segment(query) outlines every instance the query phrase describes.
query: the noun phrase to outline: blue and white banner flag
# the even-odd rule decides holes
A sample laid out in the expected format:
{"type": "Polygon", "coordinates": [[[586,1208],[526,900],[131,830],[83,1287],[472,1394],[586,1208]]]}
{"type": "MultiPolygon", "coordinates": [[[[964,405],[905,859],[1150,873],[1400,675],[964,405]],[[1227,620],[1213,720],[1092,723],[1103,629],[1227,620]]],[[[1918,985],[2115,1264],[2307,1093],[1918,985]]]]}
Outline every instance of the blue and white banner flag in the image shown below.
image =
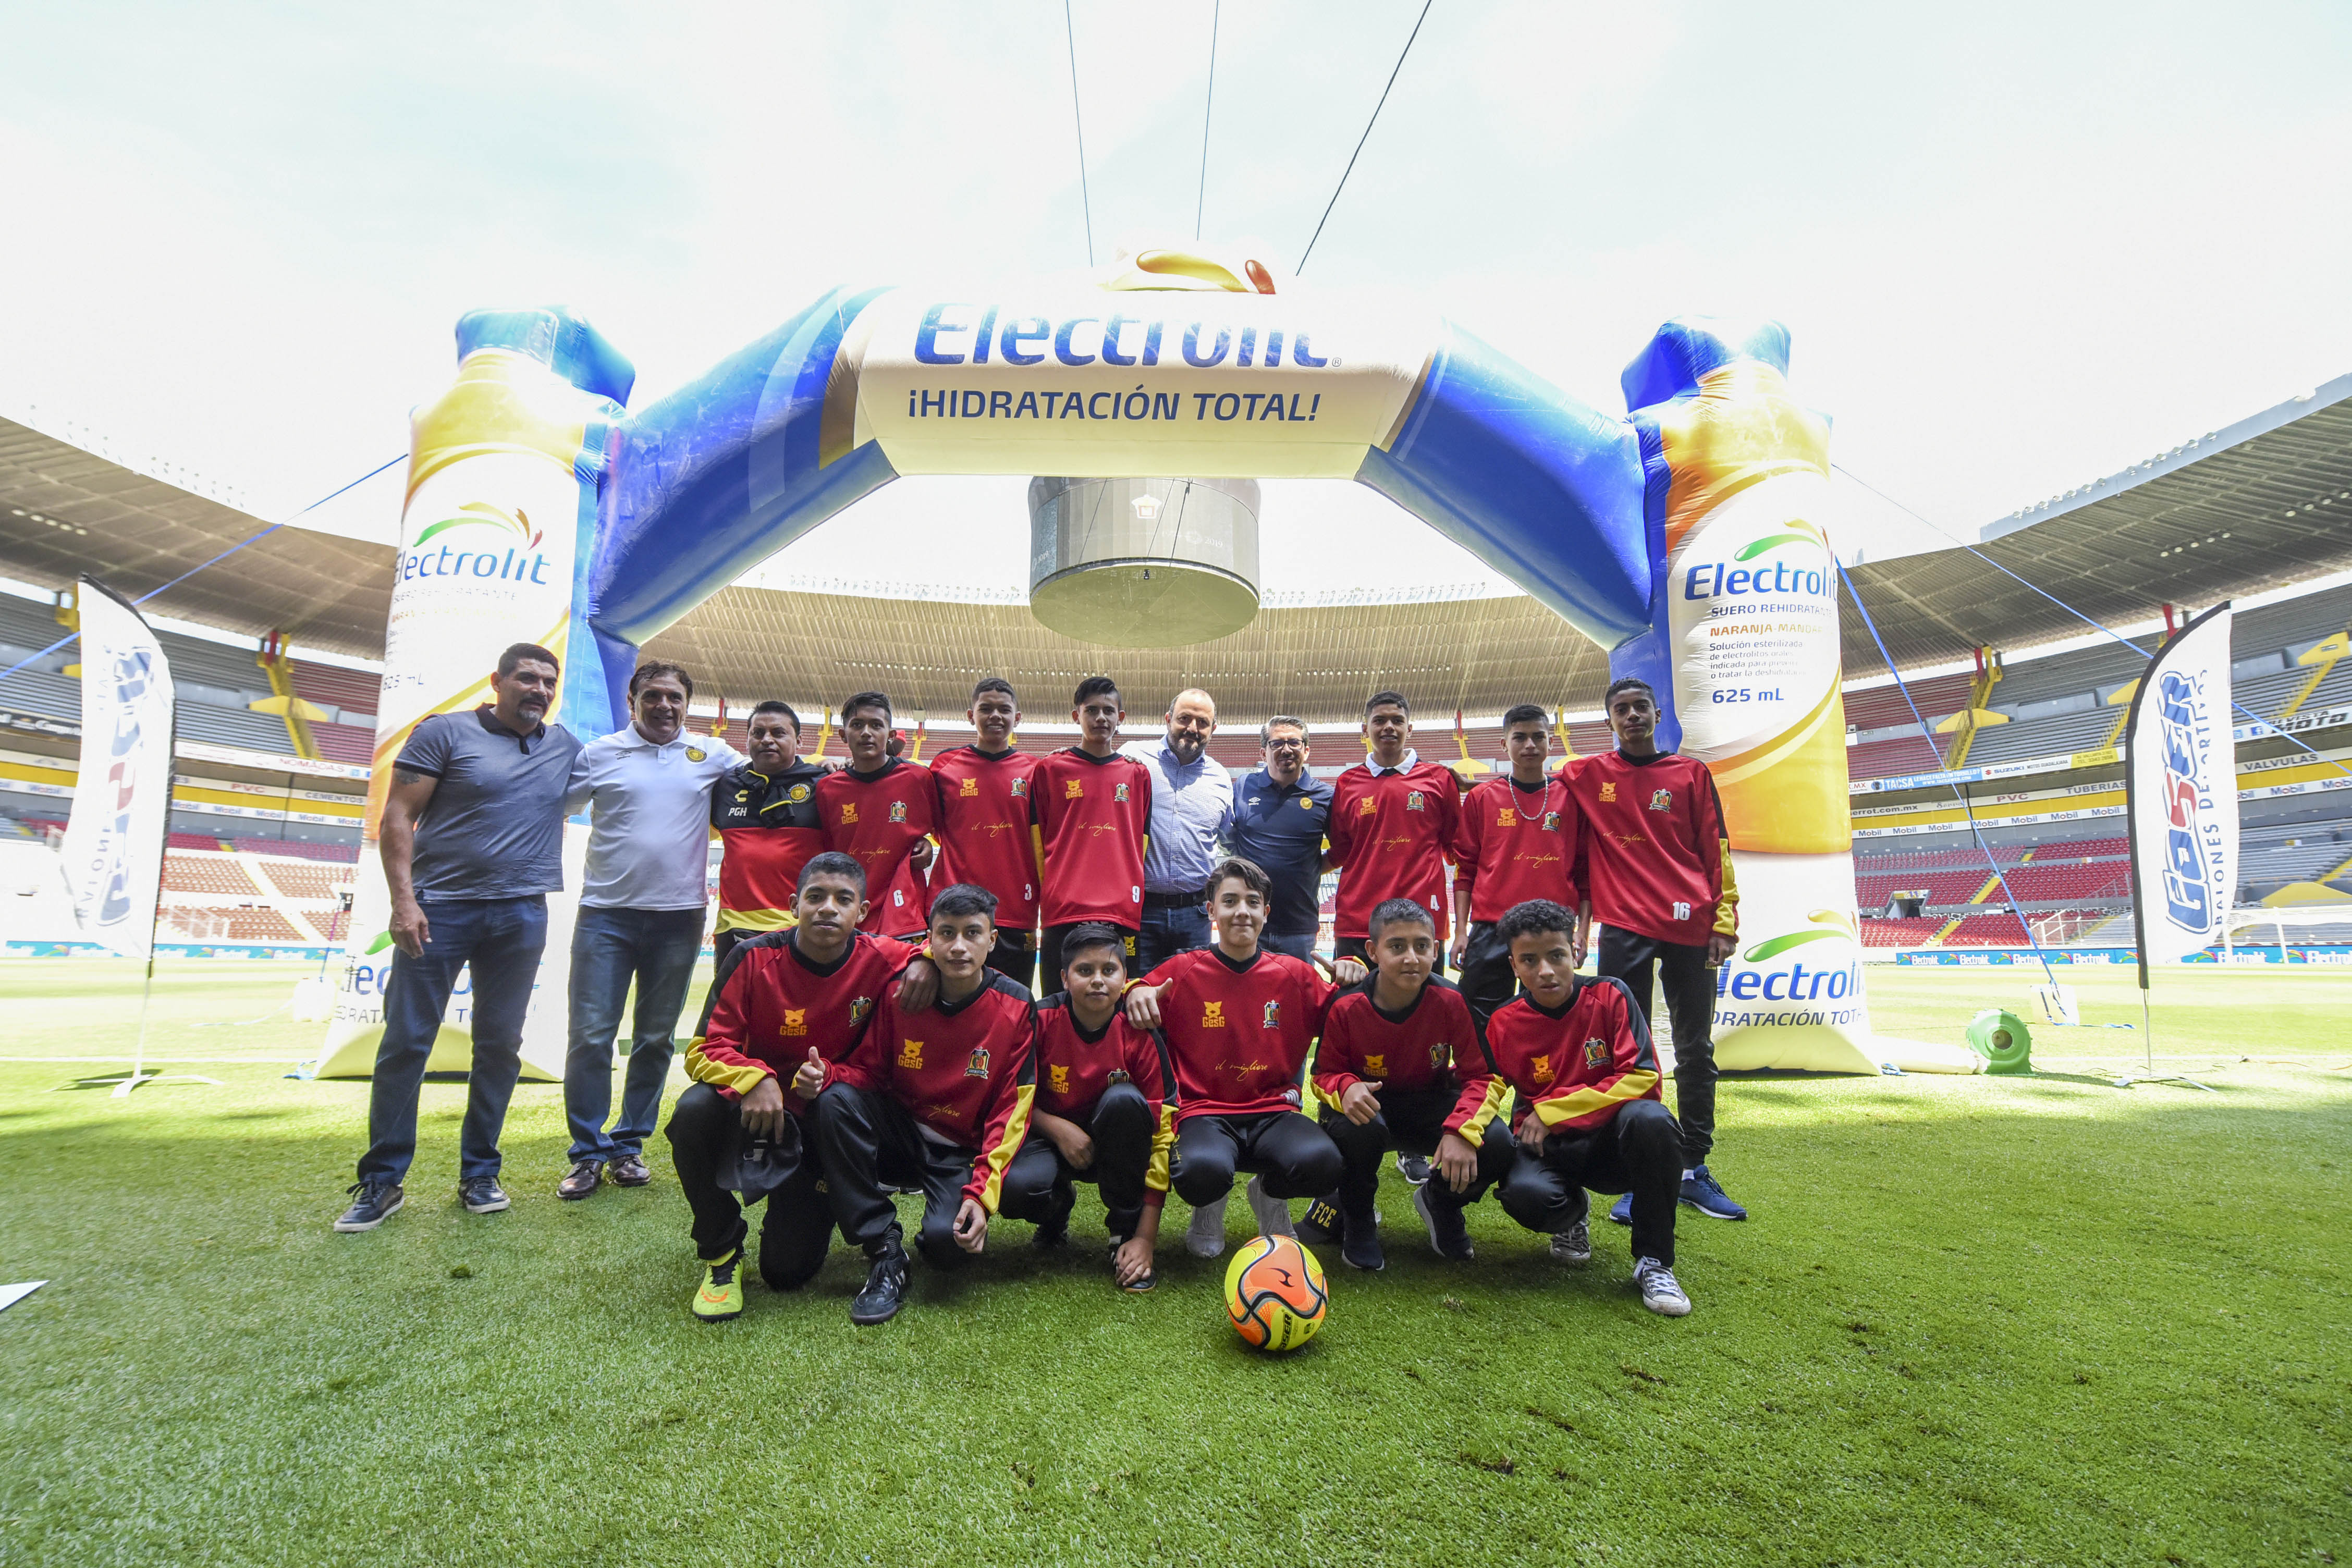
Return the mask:
{"type": "Polygon", "coordinates": [[[2226,602],[2192,620],[2154,656],[2133,700],[2127,723],[2127,816],[2143,988],[2148,963],[2175,963],[2220,942],[2236,892],[2240,811],[2234,767],[2231,605],[2226,602]]]}
{"type": "Polygon", "coordinates": [[[82,709],[81,751],[75,796],[60,858],[81,935],[124,956],[146,958],[152,948],[166,835],[173,768],[173,683],[165,655],[151,627],[128,602],[85,577],[79,587],[82,709]]]}

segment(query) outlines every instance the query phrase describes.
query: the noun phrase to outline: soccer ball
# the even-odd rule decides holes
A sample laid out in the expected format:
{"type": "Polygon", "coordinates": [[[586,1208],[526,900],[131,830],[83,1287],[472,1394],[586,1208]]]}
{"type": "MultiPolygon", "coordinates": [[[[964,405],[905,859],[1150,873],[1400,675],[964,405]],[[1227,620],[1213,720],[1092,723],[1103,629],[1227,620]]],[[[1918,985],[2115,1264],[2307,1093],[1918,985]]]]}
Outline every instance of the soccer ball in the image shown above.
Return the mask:
{"type": "Polygon", "coordinates": [[[1252,1347],[1271,1352],[1292,1351],[1314,1337],[1324,1322],[1328,1295],[1323,1271],[1316,1258],[1291,1237],[1260,1237],[1246,1243],[1237,1251],[1227,1269],[1225,1285],[1228,1310],[1235,1331],[1252,1347]]]}

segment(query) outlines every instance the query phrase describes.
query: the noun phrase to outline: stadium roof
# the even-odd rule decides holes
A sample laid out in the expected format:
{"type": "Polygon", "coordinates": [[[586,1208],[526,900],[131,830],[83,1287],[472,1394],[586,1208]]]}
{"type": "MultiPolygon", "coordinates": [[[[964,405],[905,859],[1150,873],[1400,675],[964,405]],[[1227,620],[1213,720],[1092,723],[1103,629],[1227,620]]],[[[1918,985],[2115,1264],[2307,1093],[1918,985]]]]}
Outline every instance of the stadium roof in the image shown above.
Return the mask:
{"type": "MultiPolygon", "coordinates": [[[[1366,692],[1393,683],[1428,710],[1492,715],[1517,700],[1592,708],[1607,666],[1604,654],[1529,598],[1431,589],[1338,595],[1332,603],[1269,603],[1245,630],[1195,648],[1108,650],[1050,633],[1018,602],[969,603],[970,595],[894,595],[870,584],[859,592],[740,586],[725,590],[656,638],[648,650],[681,661],[730,703],[779,693],[797,702],[832,702],[869,685],[888,689],[907,711],[961,712],[975,669],[1005,673],[1042,716],[1085,673],[1113,674],[1140,711],[1188,683],[1207,686],[1236,721],[1287,710],[1317,723],[1354,719],[1366,692]]],[[[2083,622],[2001,566],[2110,626],[2148,621],[2164,603],[2201,605],[2352,568],[2352,375],[2000,521],[1979,544],[1862,564],[1852,576],[1898,662],[1907,669],[1965,658],[1979,642],[2014,652],[2085,633],[2083,622]]],[[[268,526],[237,507],[25,425],[0,418],[0,574],[55,589],[89,569],[135,598],[268,526]]],[[[287,526],[152,601],[163,614],[256,637],[281,628],[299,647],[380,659],[394,553],[391,547],[287,526]]],[[[1843,636],[1848,677],[1865,678],[1885,668],[1861,619],[1847,605],[1843,636]]]]}

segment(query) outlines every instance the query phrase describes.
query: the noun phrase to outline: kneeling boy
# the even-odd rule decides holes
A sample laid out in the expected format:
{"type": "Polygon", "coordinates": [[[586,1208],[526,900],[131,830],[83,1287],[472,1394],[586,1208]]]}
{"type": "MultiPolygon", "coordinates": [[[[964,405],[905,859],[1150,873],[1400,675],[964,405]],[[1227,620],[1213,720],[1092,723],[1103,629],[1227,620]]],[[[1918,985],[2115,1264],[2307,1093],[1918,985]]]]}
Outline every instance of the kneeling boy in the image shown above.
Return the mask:
{"type": "Polygon", "coordinates": [[[816,1103],[816,1121],[835,1217],[845,1239],[862,1247],[869,1260],[868,1279],[851,1304],[853,1324],[887,1322],[903,1305],[908,1267],[890,1189],[910,1177],[922,1189],[926,1206],[916,1246],[932,1267],[953,1267],[984,1247],[989,1218],[997,1209],[1005,1169],[1025,1137],[1032,1104],[1035,1008],[1027,988],[985,964],[995,942],[993,895],[971,884],[954,884],[934,897],[930,913],[929,954],[940,973],[937,1003],[920,1011],[886,999],[877,1022],[855,1052],[833,1067],[816,1103]]]}
{"type": "MultiPolygon", "coordinates": [[[[1508,1091],[1492,1073],[1468,1002],[1455,986],[1432,973],[1438,948],[1433,916],[1414,900],[1396,899],[1380,903],[1369,916],[1367,945],[1376,971],[1369,979],[1335,995],[1323,1027],[1311,1081],[1322,1107],[1319,1124],[1341,1152],[1346,1169],[1336,1191],[1310,1206],[1300,1231],[1310,1241],[1339,1240],[1343,1260],[1362,1270],[1384,1267],[1373,1205],[1382,1155],[1389,1148],[1433,1159],[1437,1176],[1457,1194],[1500,1178],[1512,1162],[1509,1140],[1462,1130],[1483,1110],[1490,1116],[1508,1091]]],[[[1413,1202],[1426,1221],[1430,1212],[1417,1187],[1413,1202]]]]}
{"type": "Polygon", "coordinates": [[[705,1268],[691,1310],[706,1322],[732,1319],[744,1310],[740,1264],[747,1226],[736,1191],[767,1194],[759,1262],[763,1281],[779,1291],[798,1288],[821,1268],[835,1226],[813,1133],[804,1122],[826,1065],[848,1057],[863,1037],[882,997],[910,962],[928,971],[912,947],[856,931],[866,910],[864,870],[847,855],[824,852],[807,860],[800,874],[793,907],[797,925],[731,944],[714,981],[698,1038],[690,1043],[684,1063],[693,1083],[678,1097],[667,1128],[677,1175],[693,1216],[691,1233],[705,1268]]]}
{"type": "MultiPolygon", "coordinates": [[[[1621,980],[1583,980],[1574,973],[1575,915],[1556,902],[1538,899],[1514,906],[1497,924],[1522,993],[1489,1018],[1486,1044],[1496,1072],[1521,1098],[1517,1128],[1499,1125],[1494,1100],[1463,1126],[1496,1137],[1514,1131],[1518,1148],[1496,1189],[1504,1210],[1528,1229],[1552,1236],[1552,1256],[1580,1265],[1591,1258],[1586,1189],[1631,1196],[1634,1278],[1646,1308],[1672,1317],[1688,1313],[1691,1303],[1673,1274],[1675,1209],[1682,1173],[1681,1131],[1661,1100],[1659,1070],[1643,1016],[1621,980]]],[[[1486,1184],[1482,1179],[1459,1194],[1434,1181],[1423,1189],[1433,1242],[1449,1256],[1469,1256],[1461,1208],[1480,1196],[1486,1184]]]]}
{"type": "Polygon", "coordinates": [[[1116,1282],[1126,1290],[1141,1292],[1153,1287],[1152,1258],[1169,1180],[1173,1117],[1164,1093],[1165,1069],[1160,1041],[1121,1014],[1126,932],[1105,922],[1085,922],[1069,931],[1062,947],[1067,991],[1039,1002],[1035,1086],[1029,1137],[1006,1173],[1000,1214],[1037,1224],[1036,1245],[1048,1248],[1065,1243],[1077,1181],[1096,1182],[1106,1207],[1116,1282]]]}
{"type": "Polygon", "coordinates": [[[1237,1170],[1254,1173],[1246,1193],[1262,1235],[1295,1235],[1286,1199],[1331,1192],[1343,1173],[1343,1161],[1329,1137],[1300,1110],[1303,1069],[1334,991],[1307,963],[1260,947],[1271,886],[1267,873],[1250,861],[1229,858],[1213,870],[1207,900],[1215,945],[1176,954],[1129,992],[1128,1016],[1138,1027],[1161,1029],[1177,1089],[1175,1191],[1196,1210],[1186,1245],[1197,1256],[1213,1258],[1224,1249],[1223,1209],[1237,1170]]]}

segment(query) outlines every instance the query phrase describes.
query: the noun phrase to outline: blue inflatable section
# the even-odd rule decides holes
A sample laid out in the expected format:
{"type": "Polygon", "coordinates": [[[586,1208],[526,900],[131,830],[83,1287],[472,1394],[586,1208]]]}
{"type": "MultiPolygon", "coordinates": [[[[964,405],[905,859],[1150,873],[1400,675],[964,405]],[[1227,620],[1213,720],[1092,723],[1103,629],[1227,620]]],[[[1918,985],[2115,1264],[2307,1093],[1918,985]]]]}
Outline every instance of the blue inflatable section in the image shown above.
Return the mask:
{"type": "Polygon", "coordinates": [[[1698,395],[1700,378],[1737,360],[1761,360],[1787,374],[1790,338],[1785,326],[1776,321],[1734,324],[1705,317],[1682,317],[1665,322],[1620,376],[1632,429],[1638,443],[1644,551],[1654,567],[1640,633],[1612,647],[1612,679],[1630,677],[1646,681],[1656,692],[1659,709],[1655,744],[1667,751],[1679,749],[1682,734],[1675,700],[1667,616],[1664,526],[1671,476],[1663,448],[1656,407],[1698,395]]]}

